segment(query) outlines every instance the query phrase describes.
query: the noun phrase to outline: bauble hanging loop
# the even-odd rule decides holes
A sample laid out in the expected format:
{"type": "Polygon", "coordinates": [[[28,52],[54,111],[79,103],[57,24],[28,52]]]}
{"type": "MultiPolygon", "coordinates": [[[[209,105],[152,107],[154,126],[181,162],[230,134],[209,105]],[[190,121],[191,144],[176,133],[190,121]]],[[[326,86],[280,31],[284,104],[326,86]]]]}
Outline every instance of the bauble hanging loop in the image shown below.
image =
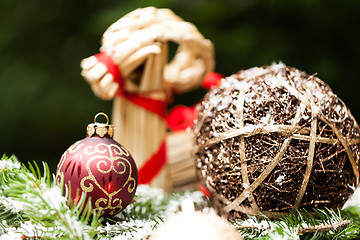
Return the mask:
{"type": "Polygon", "coordinates": [[[107,126],[109,123],[109,119],[107,115],[105,113],[101,112],[97,114],[96,114],[94,118],[94,124],[96,124],[96,121],[97,117],[101,115],[105,117],[107,121],[106,124],[107,126]]]}
{"type": "Polygon", "coordinates": [[[109,117],[104,113],[98,113],[94,119],[94,123],[87,125],[87,133],[85,138],[73,144],[63,155],[58,165],[56,176],[58,185],[63,181],[64,187],[69,189],[70,205],[77,204],[83,194],[86,193],[86,201],[91,198],[91,203],[92,211],[100,211],[102,215],[109,216],[114,215],[121,211],[130,203],[134,196],[136,191],[138,180],[138,172],[134,161],[129,151],[124,147],[112,139],[114,131],[114,126],[109,124],[109,117]],[[105,124],[96,122],[97,118],[101,115],[108,121],[105,124]]]}

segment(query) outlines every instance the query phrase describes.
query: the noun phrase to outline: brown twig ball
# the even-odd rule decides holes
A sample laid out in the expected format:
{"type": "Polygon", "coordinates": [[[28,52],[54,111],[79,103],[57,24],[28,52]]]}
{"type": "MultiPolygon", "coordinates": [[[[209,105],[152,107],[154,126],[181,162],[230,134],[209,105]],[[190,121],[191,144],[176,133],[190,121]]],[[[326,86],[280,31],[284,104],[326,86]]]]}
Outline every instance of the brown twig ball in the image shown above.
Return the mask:
{"type": "Polygon", "coordinates": [[[194,127],[197,149],[195,154],[198,177],[203,184],[213,193],[215,206],[220,213],[230,218],[243,217],[247,214],[257,215],[261,212],[269,217],[273,218],[299,208],[311,209],[325,207],[336,208],[341,206],[359,184],[360,134],[359,126],[347,107],[332,91],[329,86],[314,75],[310,75],[291,67],[279,63],[269,66],[252,68],[223,79],[220,86],[212,89],[198,106],[199,115],[194,127]]]}

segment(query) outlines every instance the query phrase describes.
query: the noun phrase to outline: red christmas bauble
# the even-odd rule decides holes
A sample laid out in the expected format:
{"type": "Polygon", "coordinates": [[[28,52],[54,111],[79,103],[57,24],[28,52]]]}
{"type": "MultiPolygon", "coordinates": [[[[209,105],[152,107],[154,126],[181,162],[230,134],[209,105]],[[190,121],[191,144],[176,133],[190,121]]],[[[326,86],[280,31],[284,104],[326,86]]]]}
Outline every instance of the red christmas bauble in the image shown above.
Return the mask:
{"type": "Polygon", "coordinates": [[[95,116],[94,123],[88,125],[86,138],[76,142],[66,150],[62,156],[57,168],[56,177],[58,185],[63,181],[64,187],[70,189],[69,193],[71,202],[68,204],[77,204],[83,194],[86,193],[86,202],[91,198],[92,211],[101,211],[101,215],[108,216],[115,215],[125,208],[132,200],[136,191],[138,180],[138,172],[134,161],[129,151],[113,139],[114,126],[106,124],[96,122],[97,116],[103,115],[108,119],[107,114],[100,113],[95,116]]]}

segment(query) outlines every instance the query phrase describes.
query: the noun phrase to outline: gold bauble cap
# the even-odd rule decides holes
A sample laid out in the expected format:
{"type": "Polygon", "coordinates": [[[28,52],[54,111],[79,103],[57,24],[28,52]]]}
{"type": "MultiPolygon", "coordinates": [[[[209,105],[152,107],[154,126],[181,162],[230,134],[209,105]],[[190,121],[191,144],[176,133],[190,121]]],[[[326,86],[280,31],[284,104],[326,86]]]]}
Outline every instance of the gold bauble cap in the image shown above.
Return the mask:
{"type": "Polygon", "coordinates": [[[87,134],[85,134],[89,137],[98,136],[102,138],[104,137],[108,137],[113,138],[114,132],[114,125],[110,125],[108,116],[105,113],[101,112],[97,114],[96,114],[94,118],[94,123],[88,124],[87,129],[87,134]],[[100,123],[96,122],[96,120],[100,115],[104,116],[106,119],[106,123],[100,123]]]}

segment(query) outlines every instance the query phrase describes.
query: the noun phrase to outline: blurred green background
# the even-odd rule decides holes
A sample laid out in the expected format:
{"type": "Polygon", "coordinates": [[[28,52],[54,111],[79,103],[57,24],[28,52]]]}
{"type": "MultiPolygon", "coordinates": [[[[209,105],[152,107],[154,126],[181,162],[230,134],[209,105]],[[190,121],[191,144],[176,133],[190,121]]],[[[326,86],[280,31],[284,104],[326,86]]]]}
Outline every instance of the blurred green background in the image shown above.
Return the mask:
{"type": "MultiPolygon", "coordinates": [[[[163,0],[156,1],[140,0],[127,1],[101,0],[74,1],[70,0],[11,0],[0,0],[0,154],[14,154],[24,162],[35,160],[49,162],[53,171],[63,152],[74,142],[85,137],[85,130],[88,123],[92,122],[95,114],[101,111],[111,114],[112,101],[103,101],[95,97],[87,83],[81,78],[79,64],[82,59],[98,52],[101,36],[108,26],[127,13],[140,7],[152,6],[169,8],[187,21],[194,23],[205,37],[213,41],[216,49],[216,71],[225,75],[229,75],[241,69],[270,64],[274,61],[282,61],[288,65],[296,67],[310,74],[317,73],[320,78],[331,86],[334,91],[348,106],[357,120],[360,120],[359,88],[360,50],[360,0],[300,0],[296,1],[282,0],[163,0]]],[[[199,90],[176,98],[176,102],[190,105],[196,103],[204,93],[199,90]]]]}

